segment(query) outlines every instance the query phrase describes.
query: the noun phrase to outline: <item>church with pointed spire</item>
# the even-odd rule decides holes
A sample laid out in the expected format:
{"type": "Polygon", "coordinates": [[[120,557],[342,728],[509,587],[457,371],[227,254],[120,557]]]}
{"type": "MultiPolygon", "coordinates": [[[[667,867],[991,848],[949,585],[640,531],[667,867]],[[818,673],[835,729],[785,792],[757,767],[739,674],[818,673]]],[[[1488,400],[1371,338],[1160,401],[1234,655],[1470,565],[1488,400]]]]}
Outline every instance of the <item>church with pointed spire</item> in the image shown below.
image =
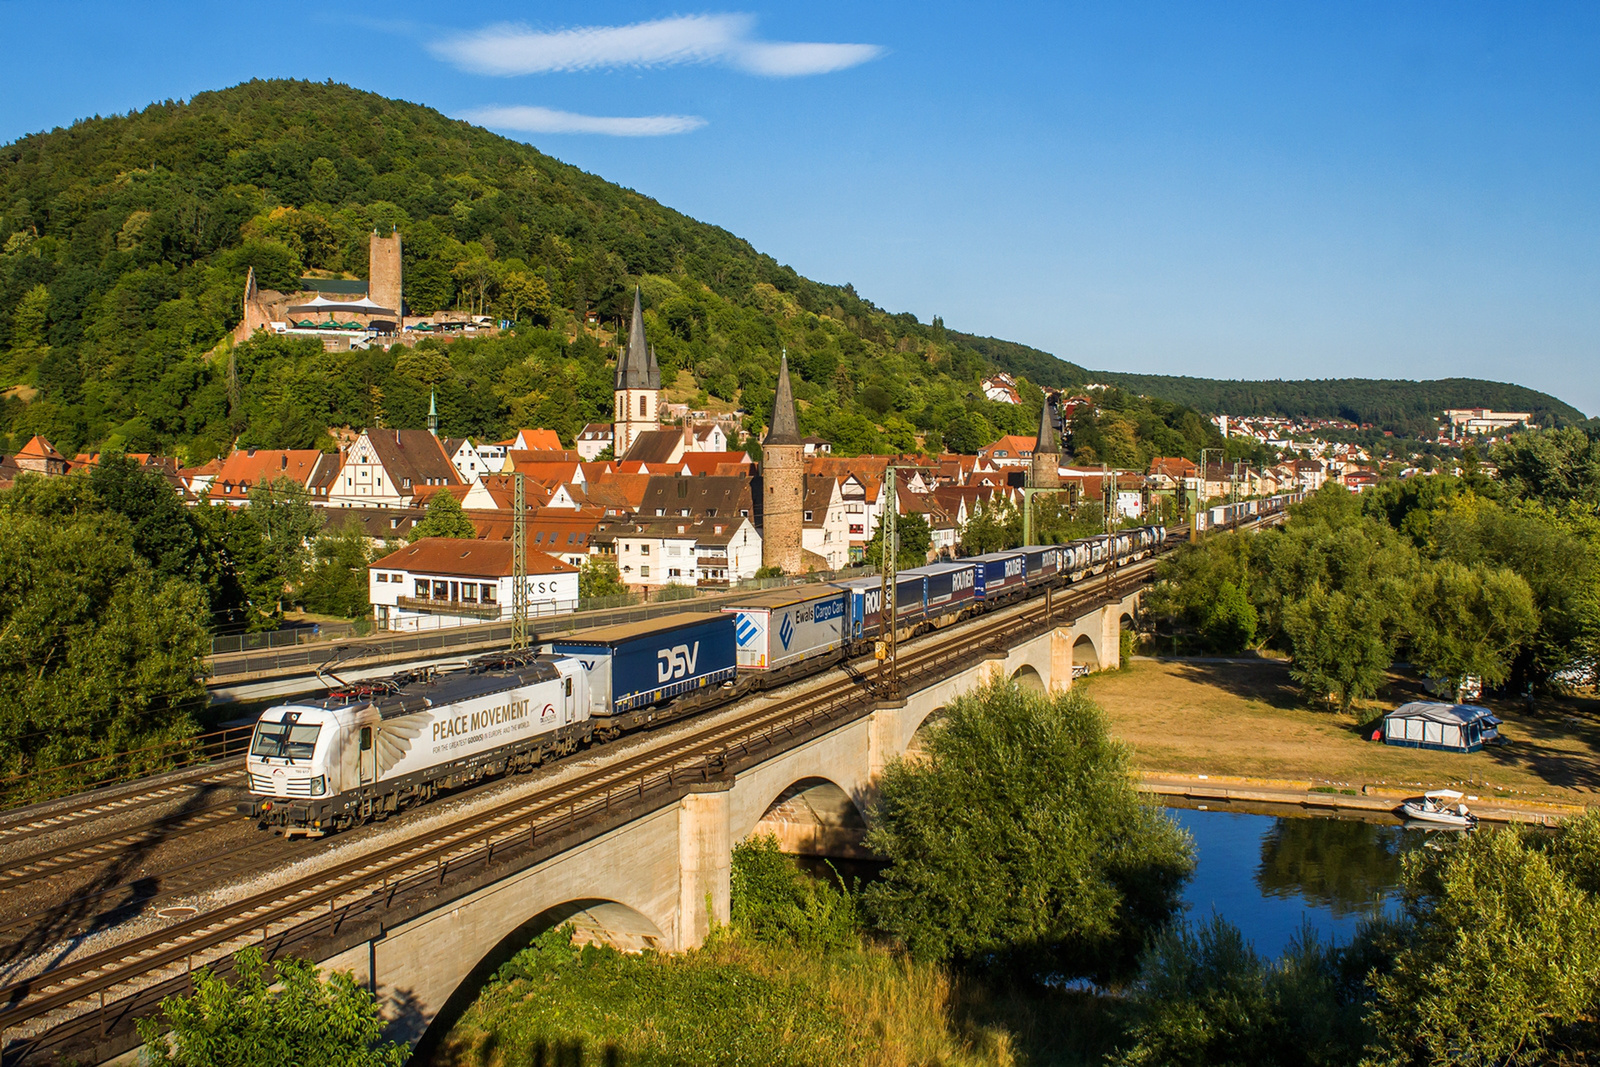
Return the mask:
{"type": "Polygon", "coordinates": [[[1054,426],[1051,397],[1046,393],[1041,411],[1041,421],[1036,441],[1032,452],[1029,482],[1031,488],[1061,488],[1060,470],[1061,450],[1059,437],[1054,426]]]}
{"type": "Polygon", "coordinates": [[[614,421],[613,454],[619,458],[625,455],[641,433],[660,429],[660,373],[654,349],[648,343],[645,331],[640,290],[636,287],[628,340],[617,361],[614,391],[614,421]]]}
{"type": "Polygon", "coordinates": [[[764,566],[781,568],[785,574],[800,574],[803,568],[804,444],[799,432],[786,354],[781,359],[773,410],[767,434],[763,440],[761,465],[763,505],[762,552],[764,566]]]}

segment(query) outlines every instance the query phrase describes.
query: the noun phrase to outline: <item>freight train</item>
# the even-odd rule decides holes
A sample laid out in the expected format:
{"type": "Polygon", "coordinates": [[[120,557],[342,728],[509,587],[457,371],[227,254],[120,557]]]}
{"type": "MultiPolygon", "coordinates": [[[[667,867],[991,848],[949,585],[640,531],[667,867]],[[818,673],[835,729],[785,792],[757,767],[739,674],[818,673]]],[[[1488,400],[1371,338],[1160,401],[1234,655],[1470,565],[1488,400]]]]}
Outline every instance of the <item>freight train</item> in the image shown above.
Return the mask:
{"type": "MultiPolygon", "coordinates": [[[[246,758],[251,796],[239,809],[263,827],[318,835],[392,814],[446,791],[501,774],[524,771],[584,746],[719,705],[870,652],[883,630],[882,581],[874,577],[753,593],[716,611],[691,612],[548,639],[535,649],[480,656],[460,671],[407,673],[383,682],[333,690],[326,697],[268,708],[259,720],[246,758]]],[[[1167,530],[1151,526],[1056,545],[1031,546],[899,571],[894,595],[897,635],[929,631],[1146,557],[1165,543],[1167,530]]]]}

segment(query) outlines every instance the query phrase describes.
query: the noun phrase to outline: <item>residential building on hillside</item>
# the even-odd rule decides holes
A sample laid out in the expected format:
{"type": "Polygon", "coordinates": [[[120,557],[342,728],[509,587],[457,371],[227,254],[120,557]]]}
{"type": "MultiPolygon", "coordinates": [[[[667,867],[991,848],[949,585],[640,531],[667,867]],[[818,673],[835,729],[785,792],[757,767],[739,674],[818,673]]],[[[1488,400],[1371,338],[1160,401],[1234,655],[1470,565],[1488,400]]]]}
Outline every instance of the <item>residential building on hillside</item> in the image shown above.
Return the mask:
{"type": "Polygon", "coordinates": [[[611,424],[597,423],[584,425],[575,442],[575,450],[587,461],[595,461],[605,451],[614,447],[614,429],[611,424]]]}
{"type": "Polygon", "coordinates": [[[475,483],[481,476],[490,472],[487,461],[481,456],[478,449],[469,438],[447,438],[441,442],[443,450],[450,460],[462,482],[469,485],[475,483]]]}
{"type": "Polygon", "coordinates": [[[992,444],[980,450],[979,458],[987,464],[995,468],[1017,467],[1030,468],[1036,436],[1012,435],[1005,435],[992,444]]]}
{"type": "Polygon", "coordinates": [[[733,516],[745,517],[760,522],[752,479],[741,476],[714,476],[694,477],[657,475],[648,477],[645,490],[635,511],[643,519],[659,517],[726,518],[733,516]]]}
{"type": "Polygon", "coordinates": [[[1016,405],[1021,404],[1021,398],[1016,381],[1012,376],[1004,372],[999,372],[982,380],[981,387],[986,397],[992,401],[1016,405]]]}
{"type": "Polygon", "coordinates": [[[330,506],[403,506],[412,503],[419,487],[464,484],[439,439],[426,430],[365,429],[346,450],[338,479],[327,499],[330,506]]]}
{"type": "Polygon", "coordinates": [[[225,459],[205,492],[205,499],[237,506],[248,505],[250,491],[258,485],[272,483],[282,478],[309,490],[314,503],[326,503],[328,491],[340,468],[339,453],[323,453],[317,450],[279,450],[250,448],[235,451],[225,459]]]}
{"type": "Polygon", "coordinates": [[[688,517],[653,519],[615,525],[608,531],[615,545],[615,561],[623,581],[632,588],[645,590],[671,585],[698,587],[703,585],[720,586],[753,577],[761,565],[762,538],[753,522],[746,516],[692,519],[688,517]]]}
{"type": "Polygon", "coordinates": [[[58,451],[49,440],[40,435],[35,435],[17,452],[13,458],[19,470],[50,476],[65,475],[68,470],[68,462],[65,456],[58,451]]]}
{"type": "Polygon", "coordinates": [[[808,478],[804,482],[802,525],[802,547],[804,552],[821,558],[825,563],[824,570],[841,570],[851,565],[851,543],[846,506],[838,480],[824,477],[808,478]]]}
{"type": "MultiPolygon", "coordinates": [[[[423,538],[377,560],[369,566],[369,597],[379,629],[416,630],[508,619],[514,605],[512,545],[508,542],[442,538],[423,538]]],[[[529,547],[526,557],[526,588],[531,616],[545,616],[575,611],[578,603],[578,567],[529,547]]]]}

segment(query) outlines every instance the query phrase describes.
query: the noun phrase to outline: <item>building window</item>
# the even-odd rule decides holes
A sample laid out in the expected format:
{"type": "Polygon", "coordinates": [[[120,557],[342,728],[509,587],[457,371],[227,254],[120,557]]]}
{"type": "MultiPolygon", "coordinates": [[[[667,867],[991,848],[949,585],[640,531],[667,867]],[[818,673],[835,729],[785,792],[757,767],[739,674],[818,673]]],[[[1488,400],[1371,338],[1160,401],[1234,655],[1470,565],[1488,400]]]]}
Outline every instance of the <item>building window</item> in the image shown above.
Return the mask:
{"type": "Polygon", "coordinates": [[[809,510],[805,510],[803,514],[803,521],[812,521],[813,517],[813,512],[809,510]]]}
{"type": "Polygon", "coordinates": [[[415,581],[415,597],[419,599],[427,599],[429,595],[429,582],[424,579],[419,579],[415,581]]]}
{"type": "Polygon", "coordinates": [[[480,585],[481,598],[483,603],[487,604],[491,604],[495,603],[497,594],[495,585],[485,583],[480,585]]]}
{"type": "Polygon", "coordinates": [[[642,395],[639,398],[639,415],[642,417],[648,417],[647,402],[647,398],[642,395]]]}
{"type": "Polygon", "coordinates": [[[650,545],[647,543],[640,545],[641,554],[646,555],[650,555],[650,545]]]}
{"type": "Polygon", "coordinates": [[[650,570],[649,565],[645,565],[640,568],[641,577],[649,578],[650,570]]]}
{"type": "Polygon", "coordinates": [[[381,572],[377,574],[376,579],[378,582],[385,583],[389,582],[387,573],[381,572]]]}
{"type": "Polygon", "coordinates": [[[672,578],[681,577],[681,570],[677,568],[671,568],[668,572],[668,577],[672,578]]]}

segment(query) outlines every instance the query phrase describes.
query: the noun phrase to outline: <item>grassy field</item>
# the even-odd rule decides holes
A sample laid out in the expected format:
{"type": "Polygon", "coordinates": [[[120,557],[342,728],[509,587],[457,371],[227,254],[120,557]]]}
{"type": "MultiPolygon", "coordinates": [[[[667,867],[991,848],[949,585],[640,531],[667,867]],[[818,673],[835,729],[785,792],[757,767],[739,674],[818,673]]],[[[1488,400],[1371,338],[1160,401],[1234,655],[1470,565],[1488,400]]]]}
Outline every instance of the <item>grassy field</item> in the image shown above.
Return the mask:
{"type": "Polygon", "coordinates": [[[1084,1067],[1099,1063],[1120,1034],[1116,1005],[1065,991],[997,989],[951,978],[944,970],[870,945],[826,954],[760,944],[733,936],[714,938],[703,948],[675,955],[626,955],[597,945],[575,950],[554,931],[517,956],[485,989],[431,1058],[431,1067],[517,1067],[534,1064],[652,1067],[818,1067],[839,1063],[867,1067],[1016,1067],[1084,1067]]]}
{"type": "MultiPolygon", "coordinates": [[[[1300,697],[1283,662],[1263,661],[1240,663],[1133,660],[1125,670],[1095,675],[1081,682],[1109,714],[1115,734],[1132,745],[1142,771],[1311,780],[1316,785],[1356,788],[1366,785],[1445,787],[1465,784],[1481,794],[1597,803],[1600,786],[1600,701],[1539,698],[1531,708],[1522,701],[1486,701],[1506,723],[1501,730],[1511,743],[1468,754],[1407,749],[1371,742],[1354,717],[1312,707],[1300,697]]],[[[1410,699],[1427,699],[1417,679],[1396,670],[1384,692],[1361,715],[1362,719],[1410,699]]]]}

